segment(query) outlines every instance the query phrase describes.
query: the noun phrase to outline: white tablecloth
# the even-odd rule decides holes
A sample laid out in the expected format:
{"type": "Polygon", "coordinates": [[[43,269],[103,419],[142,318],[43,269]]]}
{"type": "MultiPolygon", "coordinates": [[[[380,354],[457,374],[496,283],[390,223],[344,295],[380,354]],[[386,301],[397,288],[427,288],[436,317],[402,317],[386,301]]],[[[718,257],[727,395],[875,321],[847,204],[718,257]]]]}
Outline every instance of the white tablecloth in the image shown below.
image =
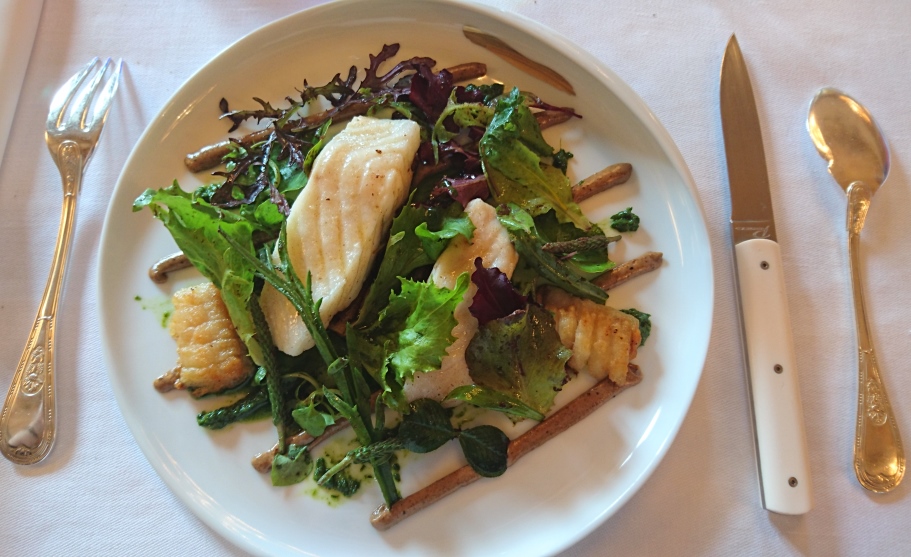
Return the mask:
{"type": "MultiPolygon", "coordinates": [[[[844,198],[808,139],[804,123],[809,100],[821,86],[837,86],[868,105],[888,136],[893,154],[890,179],[874,199],[862,240],[870,318],[880,362],[901,429],[911,440],[911,288],[906,278],[911,267],[911,176],[906,165],[911,157],[911,31],[911,4],[900,0],[878,2],[781,0],[754,1],[486,0],[491,4],[543,23],[581,45],[614,70],[646,101],[677,143],[695,179],[708,222],[714,256],[716,297],[713,332],[704,374],[681,432],[649,481],[619,512],[564,555],[911,555],[911,506],[909,481],[885,496],[868,493],[856,482],[851,466],[856,380],[844,226],[844,198]],[[731,33],[735,31],[750,68],[761,121],[790,303],[815,486],[815,508],[803,517],[776,516],[760,508],[733,286],[728,219],[730,207],[717,102],[721,55],[731,33]]],[[[0,389],[10,382],[42,291],[55,236],[60,200],[59,178],[43,144],[43,125],[51,92],[94,55],[121,57],[126,61],[124,78],[103,139],[89,167],[83,191],[69,278],[59,320],[59,431],[54,453],[40,465],[24,468],[0,461],[0,553],[12,555],[243,555],[192,515],[157,477],[133,441],[114,400],[100,349],[95,270],[103,215],[119,172],[139,135],[176,88],[200,66],[239,37],[276,18],[318,3],[314,0],[258,2],[231,0],[106,2],[82,0],[47,0],[0,173],[0,288],[0,319],[6,332],[0,344],[0,389]]]]}

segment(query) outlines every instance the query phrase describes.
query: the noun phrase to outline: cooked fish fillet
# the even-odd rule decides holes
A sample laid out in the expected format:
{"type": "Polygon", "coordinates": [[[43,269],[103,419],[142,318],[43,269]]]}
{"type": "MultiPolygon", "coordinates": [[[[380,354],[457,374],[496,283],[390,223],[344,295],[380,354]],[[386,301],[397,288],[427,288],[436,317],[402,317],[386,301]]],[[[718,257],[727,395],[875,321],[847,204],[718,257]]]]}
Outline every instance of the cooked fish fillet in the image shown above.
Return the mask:
{"type": "Polygon", "coordinates": [[[192,396],[197,397],[235,387],[249,378],[255,369],[247,353],[247,349],[238,336],[217,288],[210,282],[179,290],[172,297],[174,308],[169,324],[169,333],[177,341],[178,369],[179,376],[174,385],[178,388],[186,388],[192,396]]]}
{"type": "MultiPolygon", "coordinates": [[[[356,116],[342,132],[329,141],[315,161],[308,183],[292,207],[287,226],[288,255],[296,274],[303,280],[311,273],[314,300],[321,299],[320,316],[324,324],[355,299],[370,269],[371,261],[381,246],[396,211],[406,201],[411,179],[411,166],[420,142],[420,125],[408,120],[384,120],[356,116]]],[[[295,309],[282,294],[267,285],[261,296],[261,304],[276,346],[287,354],[298,355],[315,344],[295,309]]]]}
{"type": "Polygon", "coordinates": [[[563,344],[574,352],[567,365],[580,372],[585,372],[599,380],[608,377],[615,383],[622,386],[626,383],[629,362],[636,357],[641,338],[637,319],[616,309],[572,296],[557,288],[547,288],[543,296],[543,305],[554,314],[557,331],[563,344]]]}
{"type": "MultiPolygon", "coordinates": [[[[466,206],[465,211],[476,228],[470,241],[461,236],[454,238],[437,260],[433,268],[430,279],[436,286],[453,288],[459,276],[464,272],[473,273],[475,269],[474,260],[481,256],[483,265],[488,268],[496,267],[510,278],[518,261],[518,255],[509,239],[507,231],[499,222],[494,208],[480,199],[474,199],[466,206]]],[[[465,359],[465,352],[478,327],[477,319],[471,315],[469,308],[478,287],[471,283],[454,313],[458,325],[451,331],[456,340],[447,348],[447,355],[443,358],[440,370],[426,373],[416,373],[412,381],[405,384],[404,391],[409,402],[419,398],[431,398],[440,401],[455,387],[472,383],[465,359]]]]}

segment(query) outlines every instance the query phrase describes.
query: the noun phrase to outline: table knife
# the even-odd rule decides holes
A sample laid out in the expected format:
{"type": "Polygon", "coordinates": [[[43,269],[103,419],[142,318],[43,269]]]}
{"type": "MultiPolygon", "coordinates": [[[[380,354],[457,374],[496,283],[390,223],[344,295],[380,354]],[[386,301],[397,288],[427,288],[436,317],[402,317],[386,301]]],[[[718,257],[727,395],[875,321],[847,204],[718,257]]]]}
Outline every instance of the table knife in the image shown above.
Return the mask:
{"type": "Polygon", "coordinates": [[[787,303],[780,249],[777,241],[760,125],[749,76],[736,37],[731,35],[723,58],[720,81],[720,109],[731,197],[731,221],[736,280],[739,299],[742,338],[750,397],[762,506],[769,511],[790,515],[803,514],[811,509],[811,482],[805,429],[797,375],[795,351],[787,303]]]}

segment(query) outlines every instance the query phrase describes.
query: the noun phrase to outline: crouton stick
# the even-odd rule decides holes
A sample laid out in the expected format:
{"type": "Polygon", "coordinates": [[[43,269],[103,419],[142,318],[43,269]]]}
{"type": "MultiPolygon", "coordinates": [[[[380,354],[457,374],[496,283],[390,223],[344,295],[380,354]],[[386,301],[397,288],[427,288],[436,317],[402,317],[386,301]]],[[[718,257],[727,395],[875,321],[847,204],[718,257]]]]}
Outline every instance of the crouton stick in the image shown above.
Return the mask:
{"type": "Polygon", "coordinates": [[[168,277],[168,273],[191,267],[192,265],[187,257],[181,250],[160,260],[151,266],[148,272],[150,279],[154,282],[160,284],[167,282],[168,277]]]}
{"type": "Polygon", "coordinates": [[[582,181],[572,187],[573,201],[579,202],[601,192],[626,182],[630,178],[632,170],[631,164],[627,163],[619,163],[607,167],[582,181]]]}
{"type": "MultiPolygon", "coordinates": [[[[349,427],[349,422],[345,419],[340,419],[339,421],[327,427],[322,435],[314,437],[305,432],[302,432],[288,438],[286,443],[300,446],[305,445],[312,449],[325,440],[337,433],[349,427]]],[[[251,461],[252,466],[258,471],[262,473],[268,473],[271,469],[273,460],[278,451],[278,443],[272,449],[255,455],[251,461]]]]}
{"type": "MultiPolygon", "coordinates": [[[[508,449],[507,466],[510,466],[522,457],[583,419],[605,402],[627,388],[641,382],[642,376],[636,364],[630,364],[627,376],[627,385],[619,386],[606,379],[600,382],[527,432],[511,442],[508,449]]],[[[424,488],[394,503],[391,508],[383,504],[375,510],[371,518],[371,523],[377,530],[386,530],[403,520],[460,488],[473,482],[481,477],[470,467],[466,465],[424,488]]]]}
{"type": "Polygon", "coordinates": [[[573,113],[571,112],[560,110],[544,110],[539,112],[533,113],[541,129],[546,129],[565,122],[569,120],[573,117],[573,113]]]}
{"type": "Polygon", "coordinates": [[[623,263],[608,272],[593,280],[594,284],[606,291],[619,285],[633,278],[654,270],[660,267],[663,259],[663,254],[660,252],[648,252],[643,255],[623,263]]]}
{"type": "MultiPolygon", "coordinates": [[[[185,157],[185,165],[192,172],[200,172],[214,167],[220,164],[224,156],[230,152],[232,143],[229,139],[203,148],[196,152],[189,154],[185,157]]],[[[318,122],[324,120],[327,115],[331,116],[334,122],[340,122],[366,113],[371,105],[367,103],[357,103],[346,106],[340,110],[330,109],[324,112],[302,118],[304,122],[318,122]]],[[[456,65],[446,69],[452,74],[454,83],[480,77],[486,74],[488,68],[482,63],[474,62],[456,65]]],[[[250,133],[237,140],[243,147],[249,147],[268,138],[272,131],[271,126],[267,128],[250,133]]]]}

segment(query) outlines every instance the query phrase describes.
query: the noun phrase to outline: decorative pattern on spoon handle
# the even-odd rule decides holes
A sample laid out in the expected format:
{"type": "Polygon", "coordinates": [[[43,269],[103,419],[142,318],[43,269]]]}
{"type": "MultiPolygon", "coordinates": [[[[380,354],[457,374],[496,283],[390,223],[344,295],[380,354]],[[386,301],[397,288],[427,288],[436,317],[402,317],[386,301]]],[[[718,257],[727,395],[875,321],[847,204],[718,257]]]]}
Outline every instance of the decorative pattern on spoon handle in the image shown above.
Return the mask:
{"type": "Polygon", "coordinates": [[[890,491],[902,481],[906,465],[902,442],[886,391],[880,375],[870,334],[865,309],[862,278],[859,262],[859,246],[860,236],[872,194],[869,188],[861,182],[854,182],[848,189],[848,221],[849,254],[858,348],[858,398],[856,432],[854,450],[854,466],[856,475],[863,488],[880,493],[890,491]]]}

